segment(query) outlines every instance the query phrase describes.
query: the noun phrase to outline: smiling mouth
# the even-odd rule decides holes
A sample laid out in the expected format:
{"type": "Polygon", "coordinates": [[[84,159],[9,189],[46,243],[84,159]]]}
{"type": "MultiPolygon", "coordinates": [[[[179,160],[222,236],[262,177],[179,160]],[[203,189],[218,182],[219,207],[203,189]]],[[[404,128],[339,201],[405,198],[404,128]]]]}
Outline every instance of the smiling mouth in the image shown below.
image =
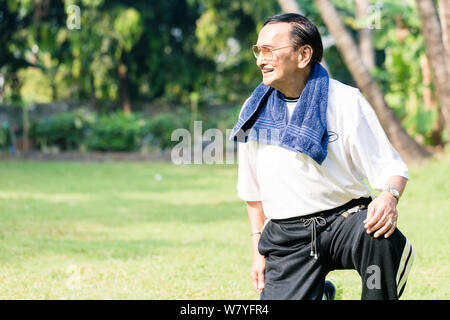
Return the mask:
{"type": "Polygon", "coordinates": [[[268,68],[266,69],[262,69],[262,73],[265,74],[267,74],[274,71],[274,69],[272,68],[268,68]]]}

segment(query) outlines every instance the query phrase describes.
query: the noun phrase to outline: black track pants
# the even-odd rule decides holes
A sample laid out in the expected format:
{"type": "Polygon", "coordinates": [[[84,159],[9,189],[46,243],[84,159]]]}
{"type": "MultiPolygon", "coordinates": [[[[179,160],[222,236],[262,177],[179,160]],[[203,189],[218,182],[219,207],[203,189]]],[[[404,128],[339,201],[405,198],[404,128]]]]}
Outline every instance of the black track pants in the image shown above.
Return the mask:
{"type": "Polygon", "coordinates": [[[397,228],[389,238],[382,236],[375,238],[367,233],[363,223],[366,217],[368,203],[372,200],[369,198],[354,199],[345,205],[338,208],[307,216],[280,220],[270,220],[263,230],[258,247],[259,252],[266,257],[265,285],[260,297],[262,300],[273,299],[321,299],[323,293],[325,276],[332,270],[346,269],[354,269],[358,271],[362,281],[362,299],[398,299],[404,290],[409,271],[414,257],[414,250],[409,242],[397,228]]]}

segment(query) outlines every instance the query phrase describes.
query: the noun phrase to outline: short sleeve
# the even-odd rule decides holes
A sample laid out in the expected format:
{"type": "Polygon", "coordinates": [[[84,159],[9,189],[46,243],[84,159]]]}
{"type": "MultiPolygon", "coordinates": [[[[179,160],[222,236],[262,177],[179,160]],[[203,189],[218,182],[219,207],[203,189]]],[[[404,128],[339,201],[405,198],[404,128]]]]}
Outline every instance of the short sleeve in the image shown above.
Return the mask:
{"type": "Polygon", "coordinates": [[[354,131],[348,136],[348,147],[351,159],[355,167],[360,174],[367,178],[372,188],[380,191],[384,189],[389,178],[393,176],[401,176],[409,179],[408,168],[402,159],[399,154],[391,144],[380,123],[375,113],[363,96],[361,94],[360,103],[367,112],[360,119],[359,123],[354,131]]]}
{"type": "Polygon", "coordinates": [[[257,145],[256,141],[250,141],[246,143],[238,143],[238,181],[237,185],[238,197],[243,200],[248,201],[261,201],[260,192],[257,176],[256,167],[257,145]]]}
{"type": "MultiPolygon", "coordinates": [[[[245,201],[261,201],[256,169],[257,145],[256,141],[249,141],[245,143],[238,142],[238,178],[237,189],[239,198],[245,201]]],[[[244,108],[249,99],[247,99],[243,105],[240,112],[239,117],[244,108]]]]}

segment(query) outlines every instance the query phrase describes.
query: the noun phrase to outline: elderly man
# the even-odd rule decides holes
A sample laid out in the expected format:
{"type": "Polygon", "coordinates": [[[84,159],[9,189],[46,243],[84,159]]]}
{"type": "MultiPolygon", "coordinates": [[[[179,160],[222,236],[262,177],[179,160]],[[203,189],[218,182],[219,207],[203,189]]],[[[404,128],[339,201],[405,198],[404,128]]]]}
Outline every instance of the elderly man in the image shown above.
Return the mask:
{"type": "Polygon", "coordinates": [[[264,79],[244,104],[230,138],[239,141],[238,197],[246,201],[250,223],[253,255],[250,280],[262,299],[314,299],[333,298],[335,287],[325,280],[329,271],[341,269],[356,269],[362,280],[362,299],[398,299],[403,292],[414,255],[414,250],[409,242],[397,228],[398,213],[396,208],[408,179],[408,169],[386,136],[373,110],[358,89],[343,84],[329,77],[325,69],[320,65],[323,49],[320,35],[316,27],[305,17],[295,14],[285,14],[270,17],[259,32],[257,44],[252,48],[264,79]],[[377,198],[373,197],[365,180],[375,189],[382,191],[377,198]]]}

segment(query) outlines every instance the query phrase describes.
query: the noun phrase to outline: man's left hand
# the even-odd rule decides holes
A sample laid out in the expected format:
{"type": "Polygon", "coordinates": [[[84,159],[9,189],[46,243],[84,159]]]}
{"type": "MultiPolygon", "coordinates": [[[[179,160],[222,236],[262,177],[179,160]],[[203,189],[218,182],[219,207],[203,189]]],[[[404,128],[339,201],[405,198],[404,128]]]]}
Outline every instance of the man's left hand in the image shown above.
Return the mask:
{"type": "Polygon", "coordinates": [[[369,204],[366,218],[363,222],[365,228],[369,234],[373,233],[375,231],[374,237],[377,238],[384,234],[384,237],[387,238],[395,231],[397,225],[398,213],[396,207],[398,202],[396,198],[392,196],[389,192],[383,191],[380,195],[369,204]]]}

